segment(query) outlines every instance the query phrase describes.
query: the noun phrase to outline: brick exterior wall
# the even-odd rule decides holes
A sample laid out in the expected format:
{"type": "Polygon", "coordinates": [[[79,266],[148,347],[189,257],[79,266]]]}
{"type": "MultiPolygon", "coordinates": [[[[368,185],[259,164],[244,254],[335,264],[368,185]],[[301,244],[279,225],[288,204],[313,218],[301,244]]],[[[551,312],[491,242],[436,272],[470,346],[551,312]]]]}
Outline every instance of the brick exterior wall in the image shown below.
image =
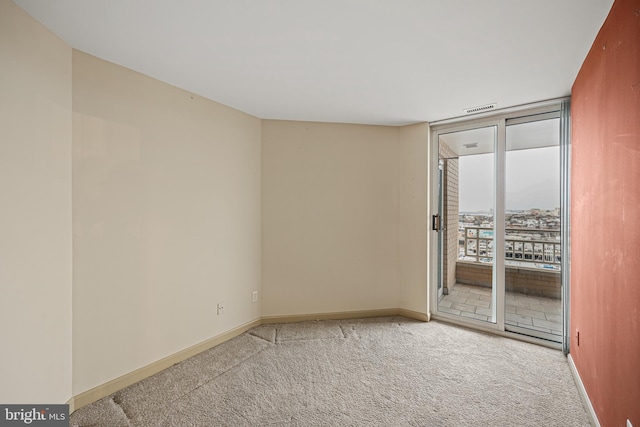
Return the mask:
{"type": "MultiPolygon", "coordinates": [[[[507,291],[515,292],[528,295],[560,299],[561,295],[561,273],[558,271],[549,271],[538,269],[523,267],[506,267],[505,276],[507,291]]],[[[491,287],[492,281],[492,265],[461,261],[457,263],[456,274],[457,282],[466,284],[491,287]]]]}
{"type": "Polygon", "coordinates": [[[443,275],[444,293],[448,294],[450,289],[452,289],[456,282],[456,264],[458,257],[458,226],[459,220],[458,175],[458,160],[455,153],[449,147],[444,144],[439,144],[439,158],[445,159],[443,171],[445,181],[445,185],[443,189],[443,196],[444,212],[443,224],[446,229],[444,232],[443,247],[443,275]]]}

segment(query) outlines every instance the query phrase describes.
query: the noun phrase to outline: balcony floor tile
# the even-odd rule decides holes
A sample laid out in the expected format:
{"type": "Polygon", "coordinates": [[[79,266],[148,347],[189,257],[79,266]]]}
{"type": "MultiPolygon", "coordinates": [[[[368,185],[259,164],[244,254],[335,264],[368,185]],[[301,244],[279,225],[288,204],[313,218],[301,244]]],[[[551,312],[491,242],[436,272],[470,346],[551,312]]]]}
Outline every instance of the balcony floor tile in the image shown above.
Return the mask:
{"type": "Polygon", "coordinates": [[[461,316],[475,319],[484,321],[488,321],[488,316],[486,316],[474,313],[465,312],[461,312],[461,316]]]}
{"type": "MultiPolygon", "coordinates": [[[[533,296],[511,292],[507,292],[505,296],[506,324],[554,334],[561,335],[562,326],[561,305],[561,300],[537,296],[533,296]]],[[[491,318],[492,298],[492,288],[463,284],[458,283],[438,304],[438,311],[465,317],[487,321],[491,318]]]]}
{"type": "Polygon", "coordinates": [[[478,307],[475,312],[477,314],[486,316],[487,318],[492,316],[492,309],[488,308],[487,308],[478,307]]]}
{"type": "Polygon", "coordinates": [[[522,315],[542,320],[546,320],[546,317],[544,312],[536,311],[520,307],[516,307],[516,313],[522,315]]]}
{"type": "Polygon", "coordinates": [[[523,324],[526,325],[533,325],[533,323],[531,317],[525,316],[518,314],[510,313],[506,313],[505,316],[507,322],[505,323],[517,325],[523,324]]]}
{"type": "Polygon", "coordinates": [[[457,303],[453,303],[450,308],[456,310],[464,311],[465,312],[474,313],[477,307],[473,305],[467,304],[457,303]]]}
{"type": "Polygon", "coordinates": [[[490,301],[470,300],[468,299],[466,303],[467,304],[471,304],[477,307],[486,308],[488,308],[487,309],[491,307],[491,303],[490,301]]]}

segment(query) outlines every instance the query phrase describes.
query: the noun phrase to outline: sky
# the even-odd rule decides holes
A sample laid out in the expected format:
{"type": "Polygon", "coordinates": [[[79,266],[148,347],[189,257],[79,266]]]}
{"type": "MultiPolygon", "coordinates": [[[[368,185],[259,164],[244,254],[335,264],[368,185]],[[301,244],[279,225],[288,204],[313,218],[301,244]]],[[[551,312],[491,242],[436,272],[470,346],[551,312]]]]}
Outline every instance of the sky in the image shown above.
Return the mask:
{"type": "MultiPolygon", "coordinates": [[[[560,206],[560,186],[559,181],[560,173],[559,146],[549,147],[506,152],[506,210],[527,210],[532,208],[553,209],[560,206]]],[[[464,212],[490,211],[493,206],[493,153],[459,157],[459,211],[464,212]]]]}

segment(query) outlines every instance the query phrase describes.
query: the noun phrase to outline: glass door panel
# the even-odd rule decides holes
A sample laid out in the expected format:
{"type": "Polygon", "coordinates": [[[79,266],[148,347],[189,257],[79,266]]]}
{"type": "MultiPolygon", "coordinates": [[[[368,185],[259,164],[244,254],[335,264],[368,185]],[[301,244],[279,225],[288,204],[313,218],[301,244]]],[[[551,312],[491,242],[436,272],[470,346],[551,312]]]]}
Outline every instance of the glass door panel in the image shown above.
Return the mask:
{"type": "Polygon", "coordinates": [[[520,120],[512,124],[506,122],[505,193],[505,237],[504,241],[505,289],[505,329],[562,343],[561,263],[560,204],[560,118],[548,118],[543,120],[524,122],[520,120]]]}
{"type": "Polygon", "coordinates": [[[467,130],[438,134],[438,219],[433,223],[438,232],[438,290],[437,313],[456,316],[477,321],[496,323],[496,292],[494,280],[494,190],[495,150],[497,138],[497,126],[489,126],[467,130]]]}
{"type": "Polygon", "coordinates": [[[436,209],[433,228],[437,233],[437,239],[431,240],[433,252],[431,280],[437,280],[430,306],[434,314],[448,320],[512,335],[518,334],[524,339],[541,339],[551,346],[566,345],[566,307],[568,275],[566,256],[564,225],[569,221],[567,211],[559,208],[567,205],[567,171],[568,103],[540,107],[473,122],[435,125],[432,135],[432,205],[436,209]]]}

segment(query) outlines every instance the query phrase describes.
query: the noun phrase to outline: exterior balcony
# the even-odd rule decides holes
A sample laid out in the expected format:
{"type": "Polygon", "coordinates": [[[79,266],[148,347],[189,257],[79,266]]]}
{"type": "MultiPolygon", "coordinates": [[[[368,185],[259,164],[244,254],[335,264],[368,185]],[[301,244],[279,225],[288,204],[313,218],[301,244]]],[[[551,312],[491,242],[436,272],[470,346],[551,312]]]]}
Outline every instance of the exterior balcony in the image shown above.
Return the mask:
{"type": "MultiPolygon", "coordinates": [[[[562,337],[562,308],[560,299],[528,295],[507,290],[505,298],[505,324],[556,335],[562,337]]],[[[490,287],[457,283],[448,295],[444,295],[438,304],[438,311],[484,321],[490,321],[492,316],[492,291],[490,287]]]]}
{"type": "MultiPolygon", "coordinates": [[[[505,288],[506,292],[505,323],[511,325],[562,336],[560,249],[560,231],[556,229],[531,229],[507,228],[505,243],[505,288]]],[[[493,241],[493,229],[484,227],[460,227],[458,246],[458,258],[455,262],[455,283],[449,278],[450,285],[445,288],[445,294],[438,304],[438,311],[490,322],[492,313],[493,241]]]]}

